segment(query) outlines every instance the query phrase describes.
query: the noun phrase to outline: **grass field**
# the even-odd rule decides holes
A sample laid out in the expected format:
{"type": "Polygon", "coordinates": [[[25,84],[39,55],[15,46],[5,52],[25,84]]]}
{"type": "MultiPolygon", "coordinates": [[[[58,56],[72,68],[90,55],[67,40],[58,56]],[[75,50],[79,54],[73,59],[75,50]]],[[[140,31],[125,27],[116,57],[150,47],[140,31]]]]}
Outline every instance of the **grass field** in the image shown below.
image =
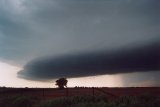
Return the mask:
{"type": "Polygon", "coordinates": [[[61,90],[53,88],[0,88],[0,107],[160,107],[160,88],[153,87],[151,88],[72,88],[61,90]]]}

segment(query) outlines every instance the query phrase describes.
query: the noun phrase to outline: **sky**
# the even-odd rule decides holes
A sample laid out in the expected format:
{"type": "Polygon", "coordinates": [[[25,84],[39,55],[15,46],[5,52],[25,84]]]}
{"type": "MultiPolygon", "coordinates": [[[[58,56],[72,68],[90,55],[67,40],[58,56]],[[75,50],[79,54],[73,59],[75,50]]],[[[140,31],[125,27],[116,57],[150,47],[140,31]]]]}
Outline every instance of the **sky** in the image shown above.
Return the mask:
{"type": "Polygon", "coordinates": [[[116,87],[123,87],[160,86],[160,61],[160,0],[1,0],[0,3],[0,86],[17,87],[55,87],[55,80],[62,77],[66,77],[68,80],[68,86],[71,87],[77,86],[116,87]]]}

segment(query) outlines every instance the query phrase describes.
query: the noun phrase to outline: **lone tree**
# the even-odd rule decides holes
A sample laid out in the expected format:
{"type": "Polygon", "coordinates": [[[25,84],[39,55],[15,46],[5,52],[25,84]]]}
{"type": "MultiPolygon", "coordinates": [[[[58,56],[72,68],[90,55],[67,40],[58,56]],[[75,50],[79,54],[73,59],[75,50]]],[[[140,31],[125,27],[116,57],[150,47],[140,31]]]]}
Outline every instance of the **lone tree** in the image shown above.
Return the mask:
{"type": "Polygon", "coordinates": [[[68,86],[67,85],[68,80],[65,78],[61,78],[57,80],[56,79],[56,83],[55,86],[56,84],[59,88],[60,89],[65,89],[63,88],[68,86]]]}

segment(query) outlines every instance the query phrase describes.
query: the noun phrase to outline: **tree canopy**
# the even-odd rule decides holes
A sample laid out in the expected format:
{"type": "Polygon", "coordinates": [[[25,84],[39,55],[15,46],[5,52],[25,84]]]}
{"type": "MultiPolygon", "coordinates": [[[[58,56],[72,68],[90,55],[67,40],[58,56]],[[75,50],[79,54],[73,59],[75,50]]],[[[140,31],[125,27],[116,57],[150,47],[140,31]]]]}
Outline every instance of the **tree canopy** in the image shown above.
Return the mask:
{"type": "Polygon", "coordinates": [[[56,84],[59,88],[60,89],[64,89],[64,87],[67,87],[67,82],[69,81],[65,78],[58,78],[60,79],[56,80],[56,84]]]}

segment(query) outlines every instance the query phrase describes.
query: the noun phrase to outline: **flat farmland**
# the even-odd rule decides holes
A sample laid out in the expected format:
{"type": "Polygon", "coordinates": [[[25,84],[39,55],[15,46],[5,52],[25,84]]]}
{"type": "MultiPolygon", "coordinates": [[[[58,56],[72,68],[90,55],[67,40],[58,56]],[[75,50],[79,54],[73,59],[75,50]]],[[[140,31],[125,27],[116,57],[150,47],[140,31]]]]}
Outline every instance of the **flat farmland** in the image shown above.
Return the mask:
{"type": "Polygon", "coordinates": [[[134,96],[143,94],[147,94],[155,96],[160,96],[160,87],[138,87],[120,88],[106,88],[108,87],[99,88],[93,87],[95,88],[87,88],[79,87],[77,88],[68,88],[61,90],[60,90],[56,88],[0,88],[0,96],[20,95],[31,96],[36,97],[42,99],[52,99],[60,97],[78,96],[85,95],[89,95],[94,96],[103,95],[109,98],[115,98],[121,96],[127,96],[129,95],[134,96]]]}

